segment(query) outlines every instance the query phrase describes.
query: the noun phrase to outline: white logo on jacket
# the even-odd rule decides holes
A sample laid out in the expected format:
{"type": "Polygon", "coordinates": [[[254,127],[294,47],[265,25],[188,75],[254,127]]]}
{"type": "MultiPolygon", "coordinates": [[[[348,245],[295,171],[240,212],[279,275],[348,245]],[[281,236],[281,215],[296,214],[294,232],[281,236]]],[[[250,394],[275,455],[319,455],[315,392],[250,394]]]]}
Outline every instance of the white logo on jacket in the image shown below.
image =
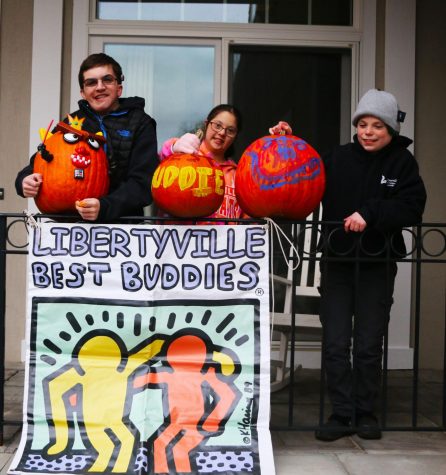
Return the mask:
{"type": "Polygon", "coordinates": [[[396,185],[397,181],[397,179],[391,179],[387,178],[383,175],[382,174],[381,180],[381,184],[383,184],[389,187],[393,187],[396,185]]]}

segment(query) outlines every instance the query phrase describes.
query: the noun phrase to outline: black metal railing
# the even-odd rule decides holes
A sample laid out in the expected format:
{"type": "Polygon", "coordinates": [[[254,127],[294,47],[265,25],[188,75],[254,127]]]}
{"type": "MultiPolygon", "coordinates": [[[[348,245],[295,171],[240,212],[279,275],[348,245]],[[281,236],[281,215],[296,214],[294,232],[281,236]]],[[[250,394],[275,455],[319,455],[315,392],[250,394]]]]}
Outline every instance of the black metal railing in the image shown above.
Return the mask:
{"type": "MultiPolygon", "coordinates": [[[[352,264],[360,271],[361,265],[371,262],[395,262],[402,266],[410,266],[412,271],[411,292],[406,295],[411,304],[411,347],[413,351],[412,367],[405,372],[404,389],[411,388],[404,409],[407,423],[392,422],[389,411],[394,393],[401,389],[394,381],[393,372],[388,367],[388,334],[384,340],[383,373],[382,391],[380,402],[380,423],[383,430],[446,430],[446,316],[444,280],[436,283],[436,295],[441,294],[436,302],[429,302],[439,316],[436,320],[438,325],[437,332],[442,334],[442,347],[435,350],[441,363],[436,371],[435,389],[439,399],[434,423],[419,420],[420,406],[420,389],[425,380],[420,362],[422,357],[421,338],[424,328],[423,304],[429,297],[426,284],[446,262],[446,223],[424,223],[404,231],[409,250],[402,255],[392,236],[382,235],[382,248],[370,250],[366,248],[365,241],[360,235],[352,236],[351,246],[347,249],[336,249],[336,234],[342,230],[342,223],[329,223],[314,219],[303,221],[278,221],[277,223],[291,242],[283,240],[279,246],[277,234],[271,239],[273,259],[272,274],[285,277],[292,289],[292,295],[288,326],[290,338],[287,361],[291,369],[286,387],[272,397],[272,416],[271,429],[276,430],[316,430],[327,415],[327,400],[323,367],[312,371],[309,380],[293,370],[300,365],[296,358],[296,351],[300,340],[307,337],[299,324],[298,317],[300,313],[315,313],[314,301],[304,299],[296,290],[304,279],[304,285],[317,287],[318,268],[330,262],[344,262],[352,264]],[[306,419],[301,417],[309,403],[307,396],[310,392],[315,414],[313,419],[306,419]],[[286,411],[280,418],[274,415],[279,404],[286,405],[286,411]],[[306,395],[302,395],[302,386],[308,388],[309,383],[312,388],[306,395]],[[289,265],[300,263],[290,272],[289,265]],[[297,254],[293,252],[290,243],[297,249],[297,254]],[[308,304],[311,310],[301,308],[308,304]],[[300,406],[302,399],[307,406],[300,406]],[[305,264],[305,276],[302,270],[305,264]]],[[[24,214],[12,213],[0,213],[0,444],[3,444],[3,426],[10,424],[20,424],[22,421],[4,420],[5,331],[7,294],[6,269],[15,254],[28,254],[25,227],[29,226],[28,219],[24,214]]],[[[275,287],[273,292],[278,294],[274,301],[276,312],[285,300],[275,287]]],[[[154,218],[128,217],[123,222],[153,222],[154,218]]],[[[54,216],[36,215],[37,220],[55,219],[54,216]]],[[[245,223],[254,222],[249,220],[236,220],[245,223]]],[[[316,344],[323,345],[321,337],[316,344]]]]}
{"type": "MultiPolygon", "coordinates": [[[[300,262],[290,275],[290,267],[283,266],[279,246],[273,242],[274,251],[274,274],[285,276],[291,281],[292,297],[289,326],[290,339],[289,346],[289,384],[277,395],[272,395],[272,418],[271,429],[276,430],[317,430],[329,414],[323,357],[316,377],[312,375],[313,391],[308,392],[308,373],[293,370],[300,365],[296,358],[299,342],[306,339],[306,327],[299,324],[299,315],[307,313],[318,313],[313,304],[307,305],[308,297],[298,294],[302,284],[317,287],[313,269],[335,263],[349,264],[358,279],[362,267],[374,262],[389,266],[395,263],[400,267],[407,266],[411,268],[411,289],[405,297],[410,302],[411,348],[413,352],[412,365],[405,371],[389,370],[389,342],[388,327],[384,337],[382,385],[378,409],[380,425],[383,430],[412,431],[444,431],[446,426],[446,295],[444,267],[446,260],[446,223],[424,223],[403,230],[407,251],[403,252],[397,234],[380,234],[381,246],[367,249],[367,229],[361,234],[351,233],[351,244],[346,248],[340,249],[337,233],[344,232],[342,223],[311,220],[306,222],[282,223],[298,254],[291,252],[291,246],[287,247],[290,263],[300,262]],[[434,348],[421,348],[421,334],[425,333],[427,316],[422,310],[427,299],[436,314],[436,332],[442,344],[434,348]],[[422,357],[433,350],[436,354],[436,372],[421,366],[422,357]],[[313,399],[318,399],[317,415],[311,420],[304,412],[309,409],[308,398],[310,392],[313,399]],[[394,417],[394,397],[400,398],[400,404],[405,410],[404,417],[394,417]],[[275,417],[275,406],[286,403],[288,410],[286,417],[275,417]],[[433,303],[426,290],[433,291],[439,299],[433,303]],[[405,388],[395,388],[395,373],[405,388]],[[427,285],[437,274],[441,274],[434,285],[427,285]],[[302,264],[306,263],[307,275],[302,275],[302,264]],[[435,408],[432,410],[432,399],[435,399],[435,408]],[[429,417],[421,416],[429,410],[429,417]],[[426,381],[426,372],[431,379],[426,381]]],[[[320,330],[320,354],[322,354],[324,341],[320,330]]],[[[278,297],[276,307],[284,303],[278,297]]],[[[274,310],[279,313],[284,311],[283,307],[274,310]]],[[[376,245],[376,234],[373,241],[376,245]]]]}

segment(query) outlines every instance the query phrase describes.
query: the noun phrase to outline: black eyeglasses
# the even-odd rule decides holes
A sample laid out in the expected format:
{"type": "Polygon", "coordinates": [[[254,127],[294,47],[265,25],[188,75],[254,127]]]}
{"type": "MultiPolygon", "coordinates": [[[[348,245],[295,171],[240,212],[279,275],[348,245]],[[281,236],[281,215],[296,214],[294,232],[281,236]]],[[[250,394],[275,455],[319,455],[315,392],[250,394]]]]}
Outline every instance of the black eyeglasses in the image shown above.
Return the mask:
{"type": "Polygon", "coordinates": [[[117,78],[111,75],[106,75],[101,78],[89,78],[85,79],[83,83],[84,87],[96,87],[100,81],[102,82],[103,86],[110,86],[114,84],[117,79],[117,78]]]}
{"type": "Polygon", "coordinates": [[[227,136],[230,137],[235,137],[237,134],[237,129],[233,127],[225,127],[219,122],[213,121],[209,121],[209,123],[213,131],[217,132],[221,132],[224,131],[227,136]]]}

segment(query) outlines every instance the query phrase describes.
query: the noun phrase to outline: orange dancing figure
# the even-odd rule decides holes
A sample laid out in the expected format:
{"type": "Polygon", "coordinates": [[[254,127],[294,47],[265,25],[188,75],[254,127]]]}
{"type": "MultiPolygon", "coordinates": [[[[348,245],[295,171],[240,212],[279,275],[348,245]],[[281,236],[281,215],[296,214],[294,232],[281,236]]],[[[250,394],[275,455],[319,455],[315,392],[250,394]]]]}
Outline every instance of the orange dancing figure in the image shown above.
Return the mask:
{"type": "MultiPolygon", "coordinates": [[[[208,353],[206,343],[202,338],[192,335],[182,335],[173,340],[167,348],[166,357],[167,362],[170,367],[160,369],[152,368],[150,373],[137,377],[134,382],[135,388],[141,388],[147,385],[167,385],[167,396],[169,423],[156,438],[153,445],[154,473],[169,473],[167,450],[173,440],[181,436],[172,449],[176,473],[191,473],[190,452],[202,442],[204,438],[216,433],[220,430],[228,419],[240,397],[238,389],[231,383],[221,381],[215,371],[215,367],[206,365],[206,370],[204,371],[208,353]],[[210,413],[206,416],[206,407],[210,404],[212,391],[217,402],[210,413]]],[[[222,363],[230,358],[215,351],[219,355],[222,363]]]]}

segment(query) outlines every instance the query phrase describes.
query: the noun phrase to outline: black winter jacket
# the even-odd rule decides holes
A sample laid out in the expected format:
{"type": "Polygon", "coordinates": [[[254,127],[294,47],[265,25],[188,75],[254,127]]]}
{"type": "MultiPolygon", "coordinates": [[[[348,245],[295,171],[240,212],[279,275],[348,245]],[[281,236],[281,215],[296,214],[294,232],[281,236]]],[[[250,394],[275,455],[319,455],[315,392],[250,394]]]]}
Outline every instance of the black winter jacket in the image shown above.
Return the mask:
{"type": "MultiPolygon", "coordinates": [[[[426,200],[426,191],[418,169],[418,165],[412,154],[406,148],[413,142],[405,136],[395,136],[387,146],[375,153],[368,152],[359,144],[356,134],[353,142],[336,148],[323,158],[326,172],[326,188],[323,200],[323,220],[328,221],[342,221],[353,213],[358,212],[368,224],[361,237],[361,246],[366,255],[385,255],[385,241],[389,238],[391,255],[404,255],[406,251],[401,231],[403,227],[411,226],[421,222],[426,200]]],[[[329,227],[332,232],[329,242],[329,249],[335,252],[345,253],[352,248],[356,233],[345,233],[342,228],[335,231],[329,227]]]]}
{"type": "MultiPolygon", "coordinates": [[[[85,118],[83,129],[95,133],[102,131],[107,140],[106,151],[109,164],[110,182],[110,190],[108,194],[100,199],[100,209],[98,220],[103,222],[113,221],[122,216],[143,216],[143,207],[152,203],[151,190],[151,183],[153,174],[159,163],[157,151],[156,126],[156,121],[144,112],[145,100],[139,97],[120,98],[118,109],[104,116],[97,115],[86,100],[79,100],[79,110],[69,115],[85,118]]],[[[25,177],[33,172],[33,165],[35,154],[30,158],[30,164],[18,173],[15,184],[17,193],[23,197],[22,182],[25,177]]]]}

